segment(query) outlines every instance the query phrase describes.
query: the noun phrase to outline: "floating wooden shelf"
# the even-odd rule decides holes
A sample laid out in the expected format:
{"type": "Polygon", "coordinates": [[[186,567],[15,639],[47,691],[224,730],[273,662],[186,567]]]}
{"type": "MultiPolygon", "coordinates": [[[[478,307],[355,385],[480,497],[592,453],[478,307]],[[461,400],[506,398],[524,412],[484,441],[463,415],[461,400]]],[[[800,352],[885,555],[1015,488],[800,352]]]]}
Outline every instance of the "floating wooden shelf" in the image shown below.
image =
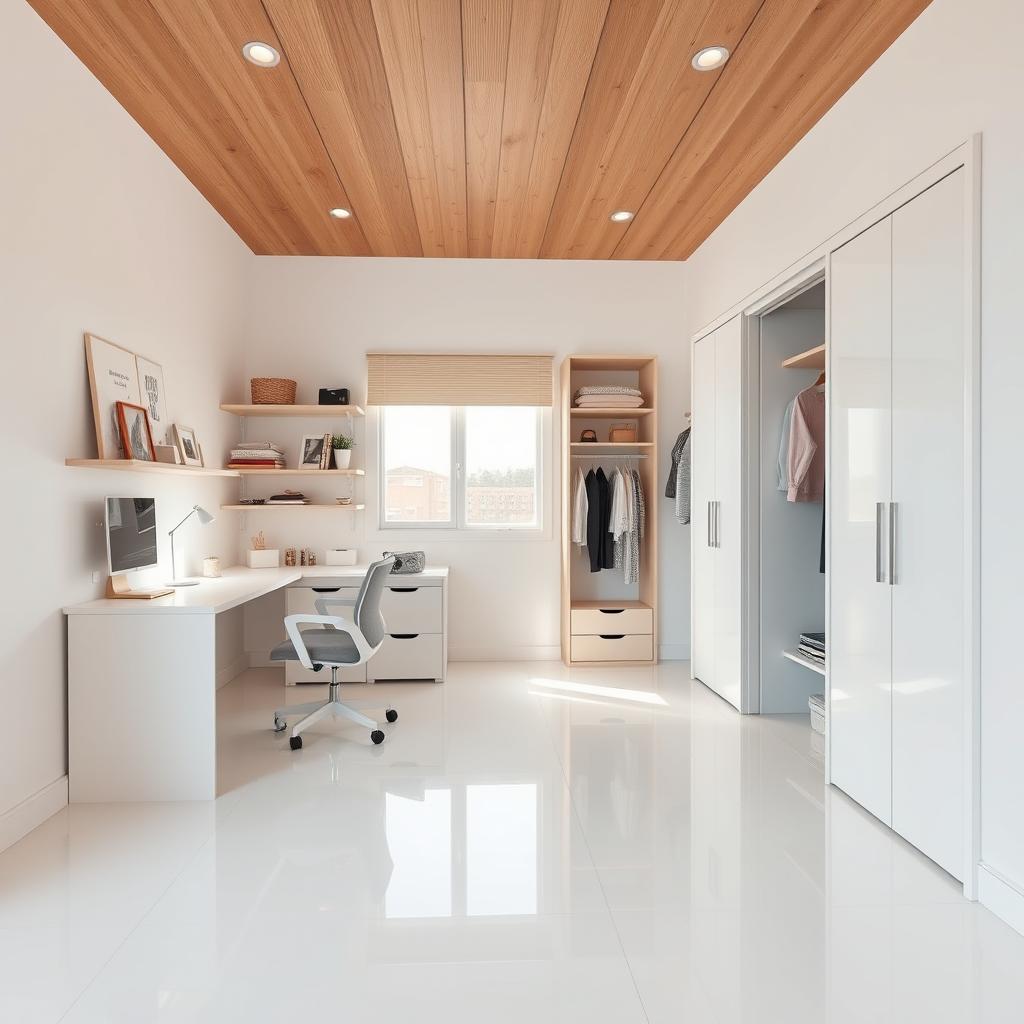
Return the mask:
{"type": "Polygon", "coordinates": [[[642,449],[654,447],[654,442],[599,442],[571,442],[569,447],[572,449],[599,449],[603,448],[622,449],[642,449]]]}
{"type": "Polygon", "coordinates": [[[602,419],[608,418],[615,419],[625,419],[645,417],[653,414],[653,408],[618,409],[612,408],[584,408],[574,407],[570,409],[570,415],[587,418],[602,419]]]}
{"type": "Polygon", "coordinates": [[[255,511],[288,509],[289,510],[331,510],[360,511],[365,509],[365,504],[351,504],[347,505],[320,503],[304,504],[221,504],[221,510],[255,511]]]}
{"type": "Polygon", "coordinates": [[[73,459],[69,458],[64,461],[66,466],[94,469],[201,476],[228,477],[236,478],[240,475],[239,470],[212,467],[208,468],[126,459],[73,459]]]}
{"type": "Polygon", "coordinates": [[[365,476],[365,471],[361,469],[329,469],[323,470],[309,469],[269,468],[241,468],[224,471],[229,474],[245,476],[311,476],[316,477],[339,476],[358,477],[365,476]]]}
{"type": "Polygon", "coordinates": [[[782,653],[784,657],[798,664],[803,666],[820,675],[825,676],[826,672],[825,665],[820,663],[796,650],[784,650],[782,653]]]}
{"type": "Polygon", "coordinates": [[[805,369],[819,369],[824,370],[826,365],[826,346],[822,344],[788,358],[782,362],[782,368],[805,369]]]}
{"type": "Polygon", "coordinates": [[[365,415],[365,411],[359,406],[320,405],[240,404],[221,403],[220,410],[242,417],[322,417],[327,418],[360,417],[365,415]]]}

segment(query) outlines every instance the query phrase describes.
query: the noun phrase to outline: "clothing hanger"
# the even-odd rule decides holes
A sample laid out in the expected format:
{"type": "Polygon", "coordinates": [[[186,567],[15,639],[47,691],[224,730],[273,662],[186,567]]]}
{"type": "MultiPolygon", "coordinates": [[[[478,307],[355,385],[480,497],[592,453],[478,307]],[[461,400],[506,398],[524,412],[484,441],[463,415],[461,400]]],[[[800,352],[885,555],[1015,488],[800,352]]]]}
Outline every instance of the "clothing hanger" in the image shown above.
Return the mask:
{"type": "Polygon", "coordinates": [[[825,384],[826,380],[826,375],[823,369],[821,373],[813,386],[820,387],[825,384]]]}

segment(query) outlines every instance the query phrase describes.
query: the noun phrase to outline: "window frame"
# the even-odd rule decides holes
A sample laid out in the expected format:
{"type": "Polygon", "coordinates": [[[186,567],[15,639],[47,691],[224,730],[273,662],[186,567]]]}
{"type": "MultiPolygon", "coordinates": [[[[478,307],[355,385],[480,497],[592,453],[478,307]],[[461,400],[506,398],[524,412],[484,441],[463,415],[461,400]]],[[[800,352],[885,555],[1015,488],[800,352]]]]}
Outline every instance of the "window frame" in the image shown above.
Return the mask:
{"type": "Polygon", "coordinates": [[[531,536],[545,535],[547,529],[546,498],[546,482],[548,474],[547,446],[548,418],[543,407],[523,407],[533,409],[535,417],[535,500],[536,520],[529,524],[474,524],[467,522],[466,500],[467,494],[465,466],[466,446],[466,406],[448,406],[451,442],[451,458],[452,474],[449,499],[450,516],[448,520],[441,522],[411,522],[407,521],[387,522],[386,517],[386,420],[389,407],[381,405],[377,418],[378,530],[389,533],[397,531],[412,532],[441,530],[475,535],[488,534],[509,534],[531,536]]]}

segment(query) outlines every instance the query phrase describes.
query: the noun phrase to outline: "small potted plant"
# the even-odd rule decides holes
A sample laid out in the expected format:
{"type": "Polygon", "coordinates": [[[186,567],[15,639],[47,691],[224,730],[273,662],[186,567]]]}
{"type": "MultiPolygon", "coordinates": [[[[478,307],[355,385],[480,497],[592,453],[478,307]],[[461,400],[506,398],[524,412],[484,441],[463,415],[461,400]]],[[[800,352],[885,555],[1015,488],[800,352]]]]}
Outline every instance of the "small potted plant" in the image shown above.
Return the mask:
{"type": "Polygon", "coordinates": [[[348,469],[350,466],[352,451],[354,444],[354,438],[341,434],[337,434],[333,436],[332,443],[334,458],[334,464],[336,469],[348,469]]]}

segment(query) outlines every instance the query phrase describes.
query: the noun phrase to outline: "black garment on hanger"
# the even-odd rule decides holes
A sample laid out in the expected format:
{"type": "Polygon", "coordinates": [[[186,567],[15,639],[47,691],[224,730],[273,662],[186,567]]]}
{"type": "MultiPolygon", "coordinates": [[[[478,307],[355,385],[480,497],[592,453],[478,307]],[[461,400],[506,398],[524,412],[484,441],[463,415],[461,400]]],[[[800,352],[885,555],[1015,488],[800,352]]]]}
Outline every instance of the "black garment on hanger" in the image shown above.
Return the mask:
{"type": "Polygon", "coordinates": [[[586,535],[588,552],[591,572],[599,572],[602,567],[601,536],[600,489],[596,473],[591,468],[586,475],[585,483],[588,505],[586,535]]]}
{"type": "Polygon", "coordinates": [[[600,531],[600,568],[610,569],[614,567],[614,541],[612,536],[609,532],[612,498],[611,486],[602,468],[600,466],[596,472],[600,495],[600,531]]]}

